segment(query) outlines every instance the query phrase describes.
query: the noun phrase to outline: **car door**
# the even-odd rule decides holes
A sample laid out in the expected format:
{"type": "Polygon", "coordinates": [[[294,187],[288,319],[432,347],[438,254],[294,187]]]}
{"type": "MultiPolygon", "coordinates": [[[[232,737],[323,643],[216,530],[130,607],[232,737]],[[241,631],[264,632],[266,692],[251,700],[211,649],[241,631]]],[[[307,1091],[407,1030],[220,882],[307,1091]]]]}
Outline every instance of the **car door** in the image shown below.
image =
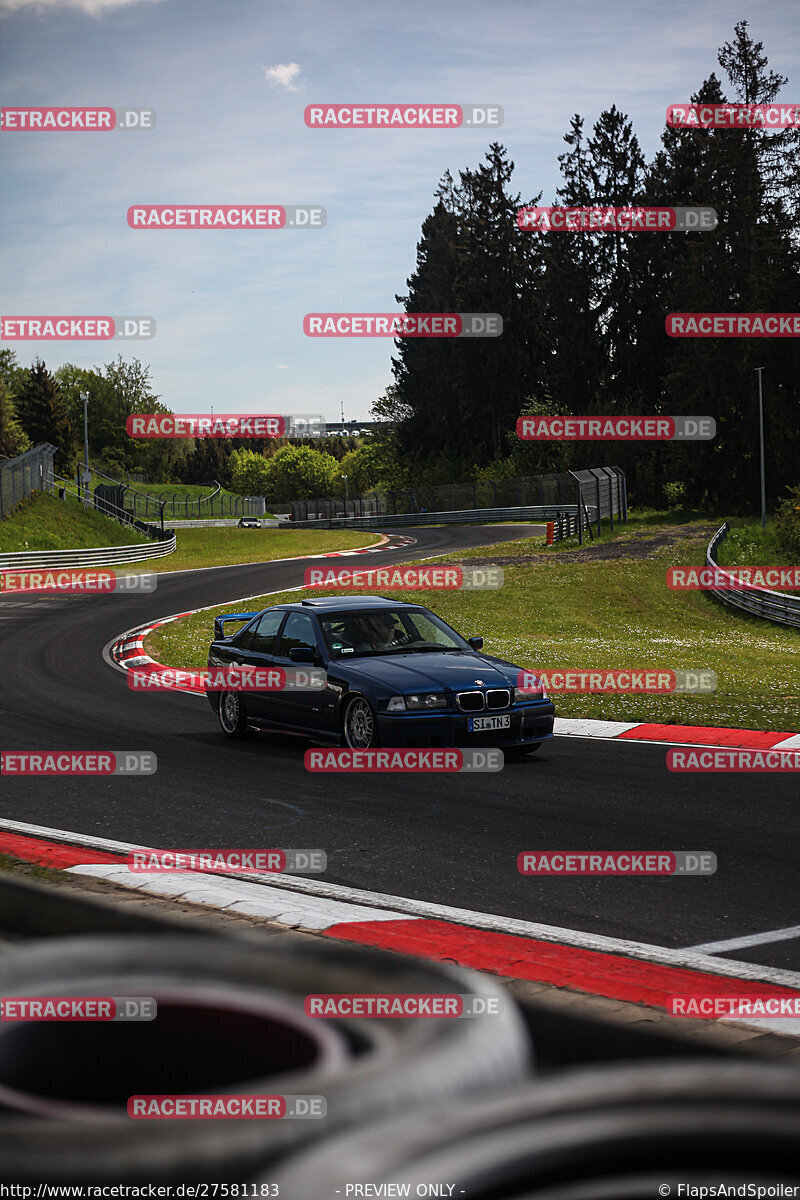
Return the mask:
{"type": "MultiPolygon", "coordinates": [[[[275,644],[281,625],[286,614],[284,610],[272,610],[264,613],[251,629],[246,631],[247,635],[238,649],[237,664],[241,666],[249,666],[259,669],[267,669],[273,665],[275,644]]],[[[257,719],[274,719],[274,698],[282,694],[265,691],[246,691],[244,695],[245,706],[249,714],[257,719]]]]}
{"type": "MultiPolygon", "coordinates": [[[[275,664],[285,670],[290,678],[298,672],[309,672],[311,665],[294,663],[290,658],[290,650],[294,648],[305,648],[313,651],[317,670],[322,660],[321,651],[313,619],[308,613],[291,611],[283,627],[274,658],[275,664]]],[[[306,730],[320,727],[322,719],[322,706],[324,702],[324,691],[316,689],[302,689],[287,688],[283,693],[279,693],[281,710],[285,715],[283,719],[294,728],[306,730]]]]}

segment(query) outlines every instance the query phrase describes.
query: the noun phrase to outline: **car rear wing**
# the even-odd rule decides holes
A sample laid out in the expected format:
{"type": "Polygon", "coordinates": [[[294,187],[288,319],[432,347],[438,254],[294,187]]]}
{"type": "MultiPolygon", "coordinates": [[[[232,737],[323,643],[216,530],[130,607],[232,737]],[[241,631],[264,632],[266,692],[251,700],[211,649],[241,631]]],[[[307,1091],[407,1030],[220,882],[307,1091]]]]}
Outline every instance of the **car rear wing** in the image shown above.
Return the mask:
{"type": "Polygon", "coordinates": [[[214,620],[214,640],[225,640],[225,638],[233,635],[226,635],[224,632],[224,626],[226,622],[234,621],[245,622],[258,615],[261,610],[256,612],[240,613],[216,617],[214,620]]]}

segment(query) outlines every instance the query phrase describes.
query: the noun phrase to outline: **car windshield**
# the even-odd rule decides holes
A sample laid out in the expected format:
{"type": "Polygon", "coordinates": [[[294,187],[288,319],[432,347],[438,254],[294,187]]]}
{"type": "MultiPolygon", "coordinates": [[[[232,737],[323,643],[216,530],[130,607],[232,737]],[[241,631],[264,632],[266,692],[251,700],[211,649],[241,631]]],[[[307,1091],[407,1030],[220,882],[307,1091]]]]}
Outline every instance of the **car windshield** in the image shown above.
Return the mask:
{"type": "Polygon", "coordinates": [[[452,651],[471,651],[470,645],[463,638],[432,613],[415,610],[383,609],[334,614],[321,619],[321,626],[328,650],[335,657],[452,651]]]}

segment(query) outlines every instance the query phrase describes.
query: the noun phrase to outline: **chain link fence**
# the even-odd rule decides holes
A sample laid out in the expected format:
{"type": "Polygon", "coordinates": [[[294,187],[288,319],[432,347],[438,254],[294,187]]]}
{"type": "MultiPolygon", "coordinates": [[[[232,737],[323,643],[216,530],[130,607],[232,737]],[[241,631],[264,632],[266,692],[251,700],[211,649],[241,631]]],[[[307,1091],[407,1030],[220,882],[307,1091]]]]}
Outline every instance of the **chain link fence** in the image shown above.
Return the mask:
{"type": "Polygon", "coordinates": [[[202,486],[212,489],[206,495],[200,496],[191,495],[188,491],[181,493],[172,489],[168,492],[138,490],[127,483],[123,484],[94,469],[93,475],[122,490],[124,508],[135,518],[161,520],[162,512],[165,519],[224,518],[247,516],[263,516],[267,511],[264,496],[239,496],[223,492],[220,484],[215,479],[202,486]]]}
{"type": "Polygon", "coordinates": [[[289,506],[292,522],[421,514],[444,514],[472,510],[515,509],[535,506],[556,510],[578,505],[581,529],[596,523],[598,531],[602,519],[627,521],[627,497],[624,471],[617,467],[599,467],[573,472],[455,484],[422,486],[393,491],[376,492],[350,497],[324,497],[292,502],[289,506]]]}
{"type": "Polygon", "coordinates": [[[49,480],[52,475],[54,456],[58,448],[48,443],[43,443],[14,458],[0,460],[0,519],[9,516],[20,503],[31,495],[33,491],[51,491],[49,480]]]}

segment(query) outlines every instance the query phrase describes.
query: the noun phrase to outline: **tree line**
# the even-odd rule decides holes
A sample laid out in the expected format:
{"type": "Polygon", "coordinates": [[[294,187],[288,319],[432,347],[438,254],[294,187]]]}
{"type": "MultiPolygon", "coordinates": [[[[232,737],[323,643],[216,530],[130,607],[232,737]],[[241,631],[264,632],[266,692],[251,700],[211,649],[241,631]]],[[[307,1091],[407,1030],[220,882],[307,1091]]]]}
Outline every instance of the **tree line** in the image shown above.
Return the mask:
{"type": "Polygon", "coordinates": [[[126,433],[126,418],[134,414],[171,412],[154,391],[149,368],[136,359],[126,362],[121,356],[115,361],[90,370],[67,363],[51,373],[39,358],[28,369],[20,365],[11,349],[0,350],[0,456],[14,457],[39,442],[50,442],[58,447],[54,463],[57,474],[72,478],[83,453],[83,392],[88,395],[88,442],[91,462],[102,472],[121,481],[133,476],[151,483],[205,484],[215,480],[224,487],[244,495],[266,495],[270,503],[345,493],[346,483],[351,493],[369,490],[377,481],[376,447],[351,436],[316,438],[313,446],[288,439],[134,439],[126,433]]]}
{"type": "MultiPolygon", "coordinates": [[[[604,458],[625,468],[636,501],[658,504],[679,492],[687,503],[736,511],[757,506],[759,493],[757,366],[763,366],[768,494],[772,503],[800,476],[800,353],[797,339],[671,339],[664,330],[669,312],[800,312],[800,130],[665,128],[658,153],[648,163],[629,118],[612,105],[588,130],[583,116],[573,116],[559,160],[561,182],[553,203],[568,206],[698,206],[715,208],[719,226],[711,233],[532,233],[516,227],[517,209],[541,203],[541,194],[525,200],[511,188],[514,166],[501,143],[493,143],[479,167],[442,176],[434,208],[422,226],[415,270],[398,300],[408,312],[500,312],[504,333],[496,339],[400,339],[393,365],[395,383],[375,409],[396,423],[392,450],[408,478],[437,483],[459,478],[540,473],[585,465],[587,444],[520,443],[515,434],[516,418],[526,413],[711,415],[718,424],[714,441],[683,444],[605,443],[604,458]]],[[[711,73],[691,102],[771,104],[788,81],[770,69],[763,48],[742,20],[717,55],[728,86],[711,73]]]]}

